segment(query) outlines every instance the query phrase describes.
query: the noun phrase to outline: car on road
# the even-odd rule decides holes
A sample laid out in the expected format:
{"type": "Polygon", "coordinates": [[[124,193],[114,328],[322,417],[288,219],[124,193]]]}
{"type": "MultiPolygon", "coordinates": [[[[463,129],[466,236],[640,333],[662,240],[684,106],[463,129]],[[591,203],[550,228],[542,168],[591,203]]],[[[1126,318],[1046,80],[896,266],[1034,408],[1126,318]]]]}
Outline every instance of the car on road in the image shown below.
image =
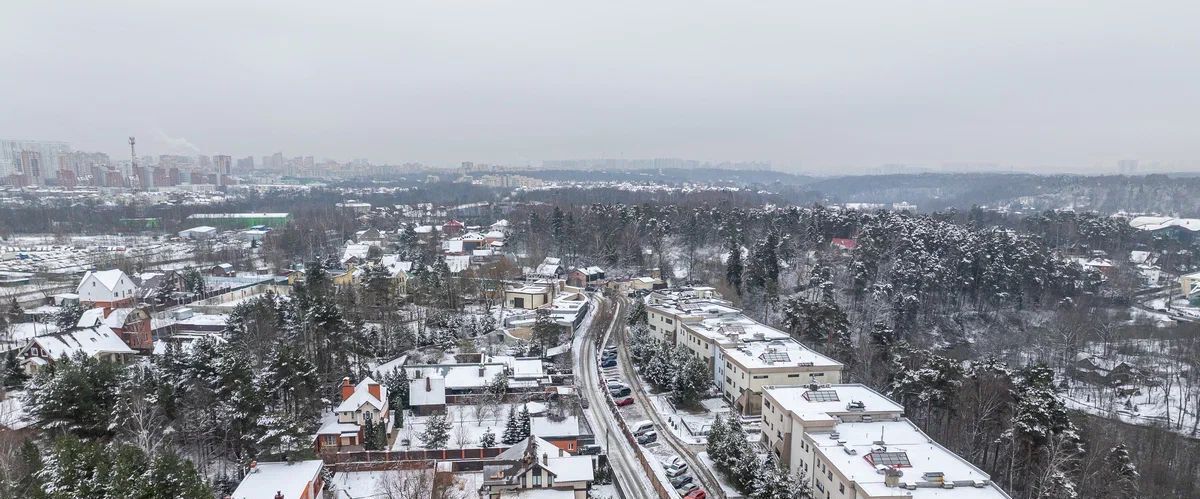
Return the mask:
{"type": "Polygon", "coordinates": [[[693,476],[686,474],[684,474],[673,478],[670,480],[673,487],[678,488],[686,484],[693,482],[693,476]]]}
{"type": "Polygon", "coordinates": [[[618,388],[610,388],[609,393],[614,397],[628,397],[631,393],[631,389],[625,386],[618,388]]]}
{"type": "Polygon", "coordinates": [[[615,400],[615,406],[621,407],[631,405],[635,402],[633,400],[630,396],[625,398],[615,400]]]}
{"type": "Polygon", "coordinates": [[[602,361],[600,365],[601,369],[602,368],[616,367],[616,363],[615,359],[607,359],[609,360],[602,361]]]}
{"type": "Polygon", "coordinates": [[[665,467],[665,473],[668,478],[675,478],[688,472],[686,465],[682,467],[665,467]]]}
{"type": "Polygon", "coordinates": [[[684,496],[684,499],[706,499],[706,492],[702,489],[698,488],[693,490],[684,496]]]}
{"type": "Polygon", "coordinates": [[[692,492],[699,489],[699,486],[693,482],[694,483],[689,483],[682,486],[676,489],[679,492],[680,496],[685,496],[692,492]]]}
{"type": "Polygon", "coordinates": [[[578,454],[581,455],[598,455],[601,453],[602,449],[600,445],[592,444],[580,446],[578,454]]]}
{"type": "Polygon", "coordinates": [[[657,441],[657,433],[653,431],[649,431],[637,437],[637,442],[640,444],[646,444],[651,443],[657,441]]]}

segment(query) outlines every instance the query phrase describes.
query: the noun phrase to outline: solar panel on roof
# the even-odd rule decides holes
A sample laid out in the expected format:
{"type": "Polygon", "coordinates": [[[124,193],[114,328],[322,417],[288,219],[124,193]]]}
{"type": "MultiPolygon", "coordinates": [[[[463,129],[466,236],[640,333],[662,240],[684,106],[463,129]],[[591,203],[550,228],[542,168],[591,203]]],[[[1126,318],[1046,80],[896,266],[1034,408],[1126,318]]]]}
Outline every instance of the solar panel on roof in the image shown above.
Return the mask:
{"type": "Polygon", "coordinates": [[[872,463],[876,465],[895,466],[901,466],[910,467],[911,463],[908,458],[906,452],[873,452],[869,454],[872,463]]]}
{"type": "Polygon", "coordinates": [[[758,357],[766,362],[788,362],[790,359],[786,352],[764,352],[758,357]]]}
{"type": "Polygon", "coordinates": [[[803,394],[808,401],[819,402],[829,402],[840,401],[837,392],[833,390],[820,390],[818,391],[808,391],[803,394]]]}

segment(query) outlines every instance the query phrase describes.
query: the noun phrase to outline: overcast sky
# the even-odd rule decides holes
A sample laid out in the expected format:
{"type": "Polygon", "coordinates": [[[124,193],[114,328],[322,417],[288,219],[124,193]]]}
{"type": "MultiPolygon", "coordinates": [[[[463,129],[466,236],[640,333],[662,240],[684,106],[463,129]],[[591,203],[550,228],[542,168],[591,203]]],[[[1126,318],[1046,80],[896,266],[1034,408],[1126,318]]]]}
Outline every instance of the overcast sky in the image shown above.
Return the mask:
{"type": "Polygon", "coordinates": [[[992,162],[1024,168],[1085,169],[1112,165],[1121,158],[1175,162],[1200,160],[1200,2],[895,2],[504,1],[356,2],[247,1],[163,2],[5,0],[0,8],[0,137],[69,141],[77,148],[126,155],[126,136],[137,135],[141,153],[285,154],[398,163],[411,160],[444,165],[465,161],[538,164],[542,159],[680,157],[709,160],[767,160],[781,167],[828,174],[890,163],[992,162]]]}

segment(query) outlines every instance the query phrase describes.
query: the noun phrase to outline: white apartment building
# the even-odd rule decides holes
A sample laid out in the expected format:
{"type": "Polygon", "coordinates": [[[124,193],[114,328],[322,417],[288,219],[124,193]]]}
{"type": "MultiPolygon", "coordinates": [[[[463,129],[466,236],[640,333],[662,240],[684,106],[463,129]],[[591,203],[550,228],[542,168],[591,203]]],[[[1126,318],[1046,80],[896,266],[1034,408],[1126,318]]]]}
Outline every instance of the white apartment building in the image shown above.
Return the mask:
{"type": "Polygon", "coordinates": [[[814,383],[840,383],[842,367],[841,363],[804,346],[786,333],[754,321],[719,297],[712,287],[666,289],[653,292],[646,297],[648,325],[652,335],[658,339],[688,348],[694,355],[705,360],[713,370],[713,383],[740,414],[756,415],[760,413],[762,387],[769,385],[794,385],[814,383]]]}
{"type": "Polygon", "coordinates": [[[775,454],[790,472],[803,471],[812,489],[813,497],[820,499],[904,499],[924,497],[942,499],[1008,499],[1008,495],[992,482],[989,475],[934,441],[903,416],[903,406],[861,384],[813,385],[806,386],[768,386],[763,389],[763,431],[769,451],[775,454]]]}

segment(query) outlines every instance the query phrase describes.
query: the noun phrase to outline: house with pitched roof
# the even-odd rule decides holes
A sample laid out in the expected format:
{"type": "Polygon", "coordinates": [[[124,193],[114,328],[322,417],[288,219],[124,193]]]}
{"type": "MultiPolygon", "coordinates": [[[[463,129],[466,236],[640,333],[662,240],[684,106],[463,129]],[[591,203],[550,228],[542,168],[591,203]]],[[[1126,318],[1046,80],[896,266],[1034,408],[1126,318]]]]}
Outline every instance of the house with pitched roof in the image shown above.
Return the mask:
{"type": "Polygon", "coordinates": [[[84,311],[77,323],[77,327],[86,328],[102,325],[109,327],[131,348],[142,351],[149,351],[153,349],[152,326],[151,317],[145,308],[139,307],[124,307],[120,308],[95,308],[84,311]]]}
{"type": "Polygon", "coordinates": [[[95,304],[93,306],[114,308],[132,304],[135,299],[136,286],[133,280],[122,271],[117,269],[100,271],[90,271],[85,274],[77,287],[77,293],[81,302],[95,304]]]}
{"type": "Polygon", "coordinates": [[[132,349],[109,327],[103,324],[85,328],[75,328],[67,331],[34,337],[20,353],[26,372],[32,374],[64,358],[71,358],[79,354],[102,360],[121,363],[128,363],[137,353],[132,349]]]}
{"type": "Polygon", "coordinates": [[[369,419],[374,425],[384,427],[389,436],[392,432],[394,420],[389,405],[389,393],[387,387],[369,377],[365,378],[356,385],[351,385],[350,379],[345,377],[340,388],[342,401],[331,413],[324,418],[316,436],[316,450],[360,450],[365,438],[363,428],[369,419]]]}
{"type": "Polygon", "coordinates": [[[480,490],[480,495],[489,499],[514,498],[536,491],[540,499],[543,495],[548,499],[586,499],[594,477],[592,460],[590,456],[575,456],[536,435],[532,435],[498,455],[494,460],[497,464],[485,465],[483,470],[484,480],[480,490]]]}

